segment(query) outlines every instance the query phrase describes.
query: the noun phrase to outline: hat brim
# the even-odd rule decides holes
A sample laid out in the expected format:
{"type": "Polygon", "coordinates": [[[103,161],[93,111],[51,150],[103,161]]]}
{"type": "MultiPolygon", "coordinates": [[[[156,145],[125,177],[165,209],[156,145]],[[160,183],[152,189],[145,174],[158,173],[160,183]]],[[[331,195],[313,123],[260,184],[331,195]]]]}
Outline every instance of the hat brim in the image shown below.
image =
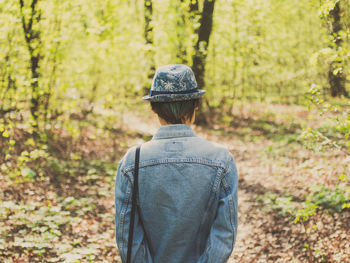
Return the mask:
{"type": "Polygon", "coordinates": [[[164,102],[179,101],[183,101],[188,100],[197,99],[201,97],[205,94],[206,91],[204,90],[198,90],[197,92],[186,94],[165,94],[149,96],[149,95],[143,97],[143,101],[144,100],[152,102],[164,102]]]}

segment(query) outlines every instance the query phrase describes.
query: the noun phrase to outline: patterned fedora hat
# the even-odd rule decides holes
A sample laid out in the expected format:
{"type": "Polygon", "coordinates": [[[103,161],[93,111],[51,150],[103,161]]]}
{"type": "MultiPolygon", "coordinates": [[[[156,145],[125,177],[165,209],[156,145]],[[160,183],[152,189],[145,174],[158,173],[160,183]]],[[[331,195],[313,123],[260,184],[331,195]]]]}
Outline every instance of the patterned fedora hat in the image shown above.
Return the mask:
{"type": "Polygon", "coordinates": [[[149,95],[143,97],[143,99],[148,101],[155,102],[164,102],[179,101],[195,99],[200,98],[206,92],[203,90],[198,90],[196,80],[193,72],[190,67],[180,64],[174,64],[172,65],[168,65],[162,66],[158,68],[153,79],[152,86],[149,95]]]}

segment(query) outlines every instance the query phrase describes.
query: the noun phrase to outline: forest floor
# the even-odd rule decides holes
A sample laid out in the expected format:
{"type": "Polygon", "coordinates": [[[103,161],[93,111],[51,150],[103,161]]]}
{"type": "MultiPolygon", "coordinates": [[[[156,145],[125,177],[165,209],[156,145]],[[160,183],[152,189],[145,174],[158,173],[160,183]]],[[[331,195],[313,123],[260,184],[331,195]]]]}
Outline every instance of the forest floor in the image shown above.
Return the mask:
{"type": "MultiPolygon", "coordinates": [[[[341,150],[331,150],[323,152],[316,152],[306,149],[298,140],[303,124],[319,125],[321,120],[316,113],[299,106],[268,105],[250,105],[251,109],[243,108],[232,109],[232,115],[216,120],[208,127],[194,127],[195,132],[201,137],[223,144],[232,152],[237,164],[239,175],[239,227],[235,248],[229,262],[251,263],[274,262],[350,262],[350,215],[349,211],[326,213],[316,213],[303,223],[294,223],[295,210],[299,209],[313,186],[322,185],[332,188],[337,184],[339,175],[350,171],[350,157],[341,150]]],[[[110,129],[108,136],[91,127],[87,127],[81,131],[81,135],[75,143],[62,131],[57,131],[58,137],[49,142],[49,148],[55,149],[57,158],[48,158],[46,167],[47,175],[39,179],[17,182],[12,178],[1,173],[0,195],[1,199],[0,214],[0,262],[5,263],[16,262],[62,262],[66,263],[89,262],[120,262],[114,238],[114,179],[118,161],[128,148],[150,139],[159,126],[156,119],[145,110],[137,114],[125,114],[119,128],[110,129]],[[71,144],[74,144],[74,153],[69,151],[71,144]]],[[[327,124],[326,115],[321,118],[327,124]]],[[[18,132],[18,141],[23,136],[18,132]]]]}

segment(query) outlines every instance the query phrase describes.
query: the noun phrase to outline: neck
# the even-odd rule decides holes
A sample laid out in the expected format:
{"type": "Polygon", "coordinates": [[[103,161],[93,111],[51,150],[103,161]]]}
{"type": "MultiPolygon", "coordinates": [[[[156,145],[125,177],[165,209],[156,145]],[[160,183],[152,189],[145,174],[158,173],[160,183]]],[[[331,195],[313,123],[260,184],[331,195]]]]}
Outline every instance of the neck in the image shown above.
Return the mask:
{"type": "MultiPolygon", "coordinates": [[[[196,114],[194,113],[196,113],[194,110],[192,117],[187,119],[186,120],[184,123],[181,124],[185,124],[189,126],[190,126],[194,123],[196,114]]],[[[170,125],[173,123],[169,123],[163,119],[158,115],[158,117],[159,121],[162,126],[166,125],[170,125]]]]}
{"type": "MultiPolygon", "coordinates": [[[[173,123],[169,123],[167,122],[163,119],[159,117],[158,116],[160,124],[163,126],[167,125],[171,125],[173,123]]],[[[185,124],[190,126],[194,123],[190,120],[185,120],[187,121],[181,124],[185,124]]]]}

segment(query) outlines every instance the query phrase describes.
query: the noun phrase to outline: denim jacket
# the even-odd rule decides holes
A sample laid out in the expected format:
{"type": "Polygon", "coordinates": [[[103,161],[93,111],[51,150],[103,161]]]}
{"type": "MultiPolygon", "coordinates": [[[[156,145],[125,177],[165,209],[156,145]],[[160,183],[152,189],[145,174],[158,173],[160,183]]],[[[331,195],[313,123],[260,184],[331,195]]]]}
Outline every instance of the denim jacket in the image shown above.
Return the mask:
{"type": "MultiPolygon", "coordinates": [[[[141,263],[181,263],[204,262],[217,263],[226,262],[232,252],[235,242],[237,230],[237,192],[238,182],[235,162],[231,154],[223,147],[196,136],[191,127],[184,124],[162,126],[150,141],[143,144],[141,148],[139,170],[139,205],[148,241],[139,220],[139,216],[136,211],[132,256],[132,262],[141,263]]],[[[131,210],[131,202],[135,154],[136,147],[132,147],[122,159],[118,167],[115,185],[115,206],[116,240],[122,261],[126,261],[128,234],[131,210]]]]}

